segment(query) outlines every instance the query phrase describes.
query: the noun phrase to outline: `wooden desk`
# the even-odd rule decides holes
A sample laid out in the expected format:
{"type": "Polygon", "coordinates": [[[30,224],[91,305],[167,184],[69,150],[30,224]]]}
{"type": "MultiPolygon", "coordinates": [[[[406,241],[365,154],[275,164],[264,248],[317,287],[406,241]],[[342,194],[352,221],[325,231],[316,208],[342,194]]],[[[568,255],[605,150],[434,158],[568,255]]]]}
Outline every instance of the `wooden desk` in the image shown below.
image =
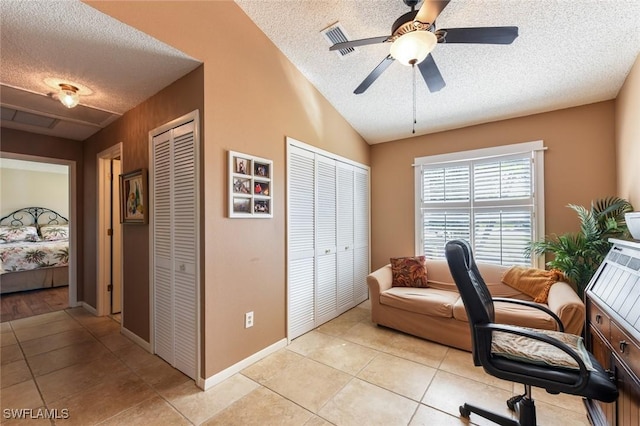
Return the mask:
{"type": "Polygon", "coordinates": [[[586,296],[586,339],[588,348],[602,365],[606,369],[615,377],[620,395],[616,402],[607,404],[590,400],[585,401],[590,421],[595,425],[606,425],[631,426],[640,425],[640,242],[611,239],[613,246],[587,287],[586,296]]]}

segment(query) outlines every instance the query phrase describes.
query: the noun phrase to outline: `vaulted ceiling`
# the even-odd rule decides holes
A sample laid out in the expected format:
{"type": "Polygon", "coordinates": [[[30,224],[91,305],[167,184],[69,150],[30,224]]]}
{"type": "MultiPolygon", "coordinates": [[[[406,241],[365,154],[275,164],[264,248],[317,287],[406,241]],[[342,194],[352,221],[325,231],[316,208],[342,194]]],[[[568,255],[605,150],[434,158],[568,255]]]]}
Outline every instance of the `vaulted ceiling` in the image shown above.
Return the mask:
{"type": "MultiPolygon", "coordinates": [[[[486,122],[586,104],[615,98],[640,50],[640,0],[451,0],[436,20],[436,28],[499,26],[519,26],[519,37],[510,45],[459,44],[438,44],[431,53],[447,85],[441,91],[430,93],[418,72],[416,78],[416,134],[424,134],[486,122]]],[[[401,0],[380,0],[358,1],[332,0],[296,1],[234,0],[370,144],[412,136],[413,78],[412,69],[395,62],[362,94],[356,95],[352,92],[389,53],[389,43],[356,47],[355,52],[342,57],[329,50],[329,45],[321,31],[338,21],[350,40],[390,35],[393,21],[410,10],[401,0]]]]}

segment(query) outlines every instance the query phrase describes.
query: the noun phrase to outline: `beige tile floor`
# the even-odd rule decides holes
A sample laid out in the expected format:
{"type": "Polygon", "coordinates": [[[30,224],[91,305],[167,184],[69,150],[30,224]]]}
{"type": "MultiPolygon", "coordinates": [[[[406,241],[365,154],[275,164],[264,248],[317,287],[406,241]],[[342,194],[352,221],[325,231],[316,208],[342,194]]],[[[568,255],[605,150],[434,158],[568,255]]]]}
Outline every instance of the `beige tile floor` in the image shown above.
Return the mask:
{"type": "MultiPolygon", "coordinates": [[[[373,325],[369,320],[370,312],[365,304],[296,339],[287,347],[265,358],[205,392],[198,389],[193,382],[159,358],[148,353],[119,333],[119,324],[109,317],[96,317],[78,308],[1,323],[1,403],[3,424],[120,425],[330,425],[451,425],[470,424],[458,417],[458,406],[466,400],[508,415],[505,401],[521,387],[490,377],[479,368],[473,367],[470,354],[373,325]],[[68,411],[69,418],[52,421],[5,419],[5,409],[31,408],[34,416],[38,408],[57,409],[60,417],[68,411]]],[[[534,393],[540,425],[588,425],[585,411],[579,397],[554,396],[537,389],[534,393]]],[[[472,415],[471,421],[481,425],[489,423],[472,415]]]]}

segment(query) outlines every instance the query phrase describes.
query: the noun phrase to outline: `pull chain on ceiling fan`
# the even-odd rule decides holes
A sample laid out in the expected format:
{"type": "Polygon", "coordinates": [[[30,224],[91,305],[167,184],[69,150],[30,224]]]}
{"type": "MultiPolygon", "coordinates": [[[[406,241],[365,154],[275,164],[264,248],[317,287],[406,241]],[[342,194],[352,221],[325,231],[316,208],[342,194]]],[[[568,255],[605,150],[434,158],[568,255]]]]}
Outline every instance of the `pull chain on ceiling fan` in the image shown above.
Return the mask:
{"type": "Polygon", "coordinates": [[[417,118],[416,109],[417,111],[416,102],[416,79],[417,81],[416,72],[416,68],[414,63],[412,66],[412,75],[413,102],[413,121],[412,134],[415,134],[415,126],[417,123],[417,118]]]}
{"type": "Polygon", "coordinates": [[[446,86],[445,82],[435,62],[431,53],[438,44],[466,43],[471,44],[511,44],[518,36],[518,27],[514,26],[488,27],[476,27],[441,29],[436,29],[435,23],[436,19],[449,3],[450,0],[425,0],[417,13],[414,9],[421,0],[403,0],[406,5],[410,7],[411,11],[399,17],[392,26],[392,33],[388,36],[375,37],[338,43],[330,47],[330,51],[381,43],[391,43],[390,53],[373,70],[354,91],[355,94],[363,94],[396,59],[402,64],[413,67],[414,81],[413,85],[414,107],[414,134],[416,121],[415,84],[415,70],[416,64],[430,92],[437,92],[446,86]]]}

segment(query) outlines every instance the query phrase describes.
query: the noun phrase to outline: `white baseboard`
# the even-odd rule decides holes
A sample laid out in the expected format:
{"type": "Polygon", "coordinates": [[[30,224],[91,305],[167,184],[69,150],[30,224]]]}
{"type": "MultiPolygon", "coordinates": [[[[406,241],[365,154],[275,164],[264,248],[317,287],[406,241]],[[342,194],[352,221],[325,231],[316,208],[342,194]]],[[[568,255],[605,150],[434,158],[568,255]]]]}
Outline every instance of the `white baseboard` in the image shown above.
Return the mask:
{"type": "Polygon", "coordinates": [[[78,305],[83,307],[86,310],[95,316],[98,316],[97,311],[94,307],[83,301],[79,302],[78,301],[78,305]]]}
{"type": "Polygon", "coordinates": [[[151,347],[150,343],[146,341],[134,333],[124,327],[121,327],[121,332],[123,335],[131,340],[139,346],[140,346],[147,351],[151,353],[151,347]]]}
{"type": "Polygon", "coordinates": [[[252,364],[281,349],[287,346],[287,339],[284,338],[279,341],[246,358],[230,367],[212,376],[205,379],[199,378],[196,385],[205,391],[218,384],[252,364]]]}

